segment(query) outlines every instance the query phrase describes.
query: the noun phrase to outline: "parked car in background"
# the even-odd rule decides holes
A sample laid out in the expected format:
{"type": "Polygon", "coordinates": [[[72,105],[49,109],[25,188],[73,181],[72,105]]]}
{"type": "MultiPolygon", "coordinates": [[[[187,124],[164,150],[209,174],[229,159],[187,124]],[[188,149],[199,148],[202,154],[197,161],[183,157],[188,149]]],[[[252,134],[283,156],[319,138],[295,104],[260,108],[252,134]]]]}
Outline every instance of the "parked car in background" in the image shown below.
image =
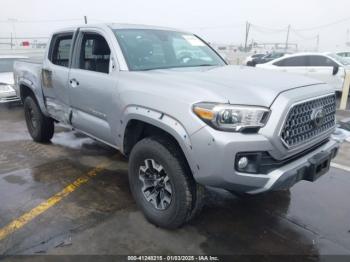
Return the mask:
{"type": "Polygon", "coordinates": [[[335,54],[341,57],[348,58],[350,58],[350,51],[344,51],[342,52],[336,52],[335,54]]]}
{"type": "Polygon", "coordinates": [[[253,59],[252,60],[249,64],[249,66],[256,66],[257,64],[261,64],[266,63],[275,59],[282,57],[288,53],[282,52],[273,52],[268,54],[267,54],[261,57],[257,57],[253,59]]]}
{"type": "Polygon", "coordinates": [[[350,68],[350,57],[340,56],[339,57],[338,53],[326,52],[328,53],[324,53],[324,55],[326,55],[330,57],[336,61],[336,62],[340,64],[339,65],[344,67],[346,70],[346,68],[350,68]]]}
{"type": "Polygon", "coordinates": [[[261,58],[267,55],[265,54],[267,53],[258,53],[251,55],[246,58],[244,64],[248,66],[253,66],[253,60],[256,59],[261,58]]]}
{"type": "Polygon", "coordinates": [[[22,56],[10,56],[6,55],[6,56],[2,55],[1,57],[0,55],[0,104],[7,103],[16,102],[20,101],[20,99],[16,94],[15,90],[13,87],[14,84],[13,71],[14,62],[17,60],[25,59],[28,57],[22,56]]]}
{"type": "Polygon", "coordinates": [[[336,56],[341,58],[343,60],[341,61],[346,61],[349,65],[350,63],[350,52],[346,51],[344,52],[338,52],[334,53],[336,56]]]}
{"type": "Polygon", "coordinates": [[[341,61],[341,58],[336,56],[335,54],[309,53],[298,53],[300,54],[288,55],[274,60],[264,64],[257,65],[257,67],[279,71],[298,74],[314,78],[322,81],[329,84],[333,87],[335,91],[341,92],[343,85],[345,77],[345,69],[348,65],[346,61],[341,61]]]}

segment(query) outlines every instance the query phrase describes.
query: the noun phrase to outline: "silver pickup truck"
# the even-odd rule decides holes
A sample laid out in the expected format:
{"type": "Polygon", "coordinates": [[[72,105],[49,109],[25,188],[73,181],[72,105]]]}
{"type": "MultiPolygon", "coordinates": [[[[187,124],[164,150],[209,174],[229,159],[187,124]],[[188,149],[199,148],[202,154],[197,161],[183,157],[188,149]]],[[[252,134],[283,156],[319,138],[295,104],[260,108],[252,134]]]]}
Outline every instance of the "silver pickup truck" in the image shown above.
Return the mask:
{"type": "Polygon", "coordinates": [[[105,24],[68,28],[53,33],[42,64],[21,61],[15,64],[15,87],[24,104],[25,116],[29,132],[34,140],[42,143],[49,142],[54,134],[54,124],[60,122],[121,151],[129,160],[129,179],[131,191],[138,205],[149,221],[161,227],[175,228],[190,220],[201,208],[206,187],[222,188],[232,192],[252,194],[289,188],[301,180],[314,181],[328,171],[331,159],[335,157],[345,135],[335,125],[335,95],[332,87],[313,79],[241,66],[230,66],[202,39],[188,32],[165,28],[135,25],[105,24]]]}

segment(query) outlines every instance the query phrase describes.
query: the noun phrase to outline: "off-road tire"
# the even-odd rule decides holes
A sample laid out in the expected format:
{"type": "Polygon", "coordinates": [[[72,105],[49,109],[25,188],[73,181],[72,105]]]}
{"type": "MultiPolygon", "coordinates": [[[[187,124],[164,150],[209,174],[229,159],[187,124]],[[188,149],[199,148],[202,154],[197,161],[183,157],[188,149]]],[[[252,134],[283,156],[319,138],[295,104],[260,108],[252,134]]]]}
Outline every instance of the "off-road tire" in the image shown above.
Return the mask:
{"type": "Polygon", "coordinates": [[[200,198],[202,195],[202,191],[197,193],[197,188],[199,188],[193,178],[191,171],[181,150],[177,144],[169,138],[159,137],[148,137],[138,142],[134,147],[131,152],[129,160],[129,177],[130,189],[137,204],[144,214],[148,221],[155,225],[163,228],[174,229],[179,227],[197,214],[201,206],[200,198]],[[165,210],[159,210],[148,201],[142,191],[142,183],[140,179],[140,169],[146,159],[153,159],[163,167],[170,181],[172,190],[172,196],[171,201],[165,210]]]}
{"type": "Polygon", "coordinates": [[[41,112],[40,108],[35,99],[31,96],[27,96],[24,101],[24,108],[25,118],[28,130],[30,134],[34,141],[41,143],[49,143],[52,138],[54,134],[54,123],[53,119],[47,117],[41,112]]]}

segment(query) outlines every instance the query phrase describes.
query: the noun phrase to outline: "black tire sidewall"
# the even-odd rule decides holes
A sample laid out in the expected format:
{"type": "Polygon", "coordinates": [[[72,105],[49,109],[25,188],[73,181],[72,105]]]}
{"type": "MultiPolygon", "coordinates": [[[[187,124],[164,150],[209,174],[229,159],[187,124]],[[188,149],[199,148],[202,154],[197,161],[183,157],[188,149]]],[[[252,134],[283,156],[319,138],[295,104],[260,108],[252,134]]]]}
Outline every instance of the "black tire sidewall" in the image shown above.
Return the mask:
{"type": "Polygon", "coordinates": [[[39,108],[37,104],[32,97],[29,96],[25,98],[24,104],[25,118],[28,130],[30,134],[34,140],[38,140],[41,136],[41,128],[43,119],[39,108]],[[31,119],[29,119],[27,114],[28,114],[29,107],[31,107],[33,111],[36,116],[38,123],[37,122],[37,127],[35,128],[32,126],[31,119]]]}
{"type": "Polygon", "coordinates": [[[133,150],[129,162],[129,180],[132,193],[139,207],[143,212],[148,220],[157,225],[168,228],[175,228],[184,223],[188,214],[187,208],[188,202],[187,198],[188,184],[186,180],[184,172],[186,172],[181,164],[180,160],[170,153],[168,149],[158,142],[152,139],[147,139],[146,143],[142,141],[137,144],[133,150]],[[172,188],[172,199],[168,208],[164,210],[158,210],[149,202],[145,198],[141,190],[142,184],[139,178],[139,167],[144,164],[145,159],[154,159],[157,163],[162,165],[170,180],[172,188]]]}

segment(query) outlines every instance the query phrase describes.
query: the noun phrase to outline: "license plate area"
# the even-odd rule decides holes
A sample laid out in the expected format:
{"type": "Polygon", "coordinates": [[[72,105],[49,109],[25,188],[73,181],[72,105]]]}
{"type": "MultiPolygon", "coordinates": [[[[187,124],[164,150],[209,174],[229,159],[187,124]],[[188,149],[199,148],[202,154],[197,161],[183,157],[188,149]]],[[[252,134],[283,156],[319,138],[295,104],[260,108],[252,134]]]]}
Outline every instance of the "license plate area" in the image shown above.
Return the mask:
{"type": "Polygon", "coordinates": [[[323,175],[329,171],[331,159],[331,153],[326,152],[322,152],[317,154],[308,160],[310,164],[310,166],[308,169],[304,178],[305,180],[313,182],[323,175]]]}

